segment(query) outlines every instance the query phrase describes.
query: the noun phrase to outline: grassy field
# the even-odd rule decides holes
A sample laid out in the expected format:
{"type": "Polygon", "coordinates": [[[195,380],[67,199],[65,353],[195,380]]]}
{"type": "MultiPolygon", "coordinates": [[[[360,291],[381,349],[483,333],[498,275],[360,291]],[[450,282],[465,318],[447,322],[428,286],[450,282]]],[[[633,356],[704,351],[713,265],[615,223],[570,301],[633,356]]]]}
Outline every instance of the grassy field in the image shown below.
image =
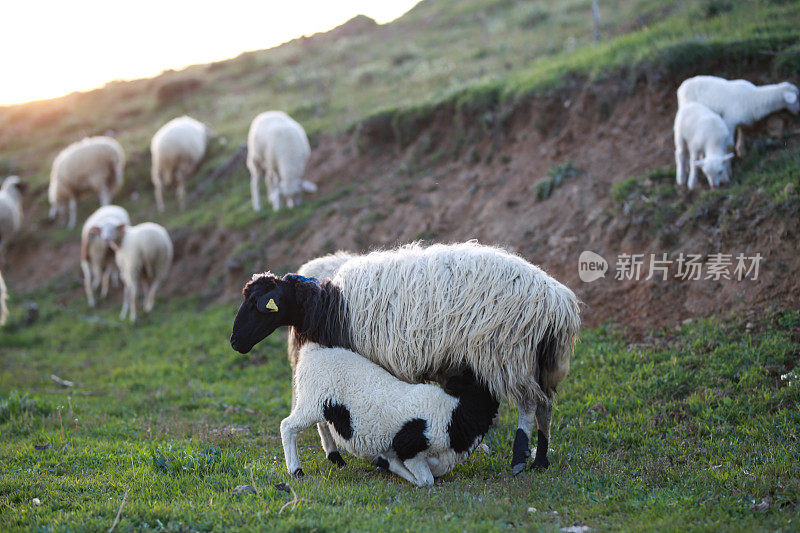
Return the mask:
{"type": "Polygon", "coordinates": [[[341,471],[326,461],[313,428],[302,435],[300,452],[307,478],[295,481],[286,474],[278,428],[290,405],[290,376],[283,337],[277,335],[258,346],[249,358],[236,356],[227,342],[236,304],[202,309],[192,300],[158,304],[155,314],[133,327],[116,322],[116,306],[91,315],[75,314],[42,294],[40,320],[28,327],[17,316],[0,338],[3,363],[0,373],[0,497],[4,529],[97,530],[110,528],[124,498],[117,531],[151,528],[174,531],[275,529],[280,530],[490,530],[512,528],[554,529],[583,524],[595,529],[666,530],[796,529],[800,524],[799,372],[796,366],[800,349],[800,311],[770,312],[754,323],[724,323],[701,319],[679,329],[655,332],[640,344],[628,344],[625,333],[611,326],[584,332],[555,411],[550,470],[509,477],[508,467],[515,412],[505,404],[501,424],[488,435],[489,454],[479,451],[430,489],[419,489],[353,458],[341,471]],[[236,495],[232,489],[247,483],[259,492],[236,495]],[[58,385],[50,374],[75,383],[71,388],[58,385]],[[278,484],[287,483],[295,493],[279,491],[278,484]]]}

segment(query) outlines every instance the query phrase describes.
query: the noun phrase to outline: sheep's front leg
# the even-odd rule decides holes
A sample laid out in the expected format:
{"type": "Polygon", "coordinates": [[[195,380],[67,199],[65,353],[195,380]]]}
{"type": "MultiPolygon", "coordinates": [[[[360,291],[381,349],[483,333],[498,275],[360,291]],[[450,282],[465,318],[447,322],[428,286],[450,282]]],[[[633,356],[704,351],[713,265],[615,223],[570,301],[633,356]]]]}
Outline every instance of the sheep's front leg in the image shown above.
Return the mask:
{"type": "Polygon", "coordinates": [[[179,205],[179,209],[182,211],[185,210],[185,187],[184,180],[183,176],[180,176],[177,183],[177,193],[179,205]]]}
{"type": "Polygon", "coordinates": [[[317,424],[317,429],[320,436],[322,446],[326,454],[327,459],[339,467],[343,467],[347,465],[343,459],[336,443],[332,436],[329,428],[326,422],[321,422],[317,424]]]}
{"type": "Polygon", "coordinates": [[[93,291],[92,284],[91,270],[88,262],[81,260],[81,268],[83,273],[84,283],[84,287],[88,302],[89,307],[94,307],[95,303],[93,291]]]}
{"type": "Polygon", "coordinates": [[[290,474],[295,477],[300,477],[304,476],[299,459],[297,449],[297,437],[300,432],[306,429],[316,421],[300,411],[294,410],[287,418],[283,419],[280,425],[281,436],[287,469],[290,474]]]}
{"type": "Polygon", "coordinates": [[[547,457],[550,438],[550,433],[554,392],[548,392],[548,402],[538,402],[536,409],[536,418],[538,426],[537,437],[537,444],[535,456],[533,463],[533,468],[538,469],[547,469],[549,465],[549,461],[547,457]]]}
{"type": "Polygon", "coordinates": [[[535,419],[535,404],[532,406],[518,406],[518,428],[516,431],[512,451],[512,459],[511,466],[513,477],[524,471],[527,464],[527,459],[530,455],[529,444],[535,419]]]}
{"type": "Polygon", "coordinates": [[[676,148],[675,152],[676,170],[676,182],[679,187],[682,187],[685,183],[686,179],[685,158],[685,154],[684,150],[680,144],[676,148]]]}
{"type": "Polygon", "coordinates": [[[136,281],[132,280],[128,285],[129,303],[128,301],[130,312],[129,318],[131,322],[134,323],[137,317],[136,312],[137,288],[138,289],[136,281]]]}
{"type": "Polygon", "coordinates": [[[67,226],[70,230],[75,227],[77,215],[77,202],[74,196],[69,199],[69,213],[67,226]]]}
{"type": "Polygon", "coordinates": [[[692,153],[690,157],[688,185],[689,190],[693,190],[697,182],[697,158],[696,154],[692,153]]]}
{"type": "Polygon", "coordinates": [[[129,307],[129,293],[128,284],[124,282],[123,291],[123,300],[122,307],[120,315],[120,320],[124,320],[127,315],[129,307]]]}
{"type": "Polygon", "coordinates": [[[163,213],[165,211],[165,207],[163,197],[162,183],[160,181],[155,183],[154,184],[154,192],[156,201],[157,209],[159,213],[163,213]]]}
{"type": "Polygon", "coordinates": [[[101,287],[100,298],[107,298],[108,291],[113,270],[109,264],[104,270],[101,279],[101,287]]]}
{"type": "Polygon", "coordinates": [[[745,147],[744,132],[741,126],[737,126],[735,132],[735,152],[736,156],[740,158],[744,157],[745,153],[745,147]]]}
{"type": "Polygon", "coordinates": [[[251,175],[250,185],[251,189],[251,200],[254,211],[260,211],[261,207],[259,193],[259,169],[255,161],[248,158],[247,165],[251,175]]]}

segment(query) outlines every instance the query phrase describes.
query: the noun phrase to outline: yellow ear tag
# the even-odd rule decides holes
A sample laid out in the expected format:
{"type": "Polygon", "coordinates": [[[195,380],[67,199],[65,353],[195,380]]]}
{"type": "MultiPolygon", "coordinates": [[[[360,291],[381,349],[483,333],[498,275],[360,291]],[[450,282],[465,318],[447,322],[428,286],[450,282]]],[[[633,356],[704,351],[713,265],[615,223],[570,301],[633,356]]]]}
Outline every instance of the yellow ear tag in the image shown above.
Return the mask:
{"type": "Polygon", "coordinates": [[[273,299],[270,299],[265,306],[265,310],[272,312],[276,312],[279,310],[273,299]]]}

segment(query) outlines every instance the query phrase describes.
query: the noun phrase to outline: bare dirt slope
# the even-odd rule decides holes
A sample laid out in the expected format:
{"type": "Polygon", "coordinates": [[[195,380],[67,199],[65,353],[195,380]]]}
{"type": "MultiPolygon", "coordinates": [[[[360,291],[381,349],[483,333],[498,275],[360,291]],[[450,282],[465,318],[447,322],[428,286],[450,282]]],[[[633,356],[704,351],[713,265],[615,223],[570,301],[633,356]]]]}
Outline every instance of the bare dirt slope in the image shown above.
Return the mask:
{"type": "MultiPolygon", "coordinates": [[[[742,211],[734,224],[722,230],[702,221],[687,225],[667,247],[658,232],[645,232],[610,199],[612,183],[673,163],[672,128],[677,84],[653,83],[641,78],[637,83],[611,80],[590,84],[576,80],[558,92],[531,97],[493,113],[462,113],[443,105],[400,145],[390,123],[368,122],[347,133],[320,136],[313,151],[308,176],[320,186],[320,198],[347,187],[347,192],[312,214],[306,226],[289,234],[274,234],[260,223],[244,230],[169,228],[176,242],[176,264],[164,293],[181,294],[200,292],[207,301],[232,301],[251,272],[270,268],[280,272],[333,249],[366,250],[422,239],[446,242],[470,239],[506,246],[539,265],[573,289],[585,303],[585,322],[591,326],[606,321],[625,324],[640,332],[653,327],[672,326],[692,316],[758,314],[771,305],[797,307],[800,302],[798,220],[742,211]],[[619,253],[711,253],[717,252],[765,256],[757,281],[615,281],[613,267],[619,253]],[[584,284],[578,277],[577,258],[584,249],[597,252],[611,262],[607,278],[584,284]],[[579,171],[543,202],[536,199],[535,187],[554,165],[568,161],[579,171]],[[252,243],[254,250],[241,254],[241,243],[252,243]]],[[[14,266],[13,283],[22,292],[67,278],[65,300],[79,296],[78,242],[56,245],[34,237],[34,225],[26,238],[18,239],[7,258],[14,266]]],[[[797,150],[798,142],[791,140],[787,148],[797,150]]],[[[33,212],[28,219],[38,220],[43,214],[33,212]]],[[[796,118],[786,122],[797,130],[796,118]]]]}

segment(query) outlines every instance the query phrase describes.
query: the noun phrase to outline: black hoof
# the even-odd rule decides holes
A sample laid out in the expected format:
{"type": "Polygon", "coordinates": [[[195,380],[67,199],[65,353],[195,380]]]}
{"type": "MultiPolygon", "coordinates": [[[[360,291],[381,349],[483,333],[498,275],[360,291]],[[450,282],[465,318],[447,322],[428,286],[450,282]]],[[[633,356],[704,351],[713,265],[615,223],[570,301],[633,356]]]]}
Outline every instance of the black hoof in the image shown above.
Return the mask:
{"type": "Polygon", "coordinates": [[[377,469],[381,471],[389,471],[389,462],[385,458],[380,456],[376,456],[372,462],[377,469]]]}
{"type": "Polygon", "coordinates": [[[543,458],[538,458],[533,461],[532,465],[532,469],[541,471],[546,470],[549,466],[549,461],[546,456],[543,458]]]}
{"type": "Polygon", "coordinates": [[[346,462],[343,459],[339,451],[337,451],[328,453],[327,457],[329,461],[333,463],[337,466],[341,468],[346,466],[346,462]]]}
{"type": "Polygon", "coordinates": [[[295,478],[301,478],[305,475],[302,469],[303,468],[299,468],[293,472],[292,475],[295,478]]]}
{"type": "Polygon", "coordinates": [[[526,463],[517,463],[519,464],[512,465],[512,470],[511,472],[512,476],[516,476],[523,472],[524,471],[526,467],[526,463]]]}

